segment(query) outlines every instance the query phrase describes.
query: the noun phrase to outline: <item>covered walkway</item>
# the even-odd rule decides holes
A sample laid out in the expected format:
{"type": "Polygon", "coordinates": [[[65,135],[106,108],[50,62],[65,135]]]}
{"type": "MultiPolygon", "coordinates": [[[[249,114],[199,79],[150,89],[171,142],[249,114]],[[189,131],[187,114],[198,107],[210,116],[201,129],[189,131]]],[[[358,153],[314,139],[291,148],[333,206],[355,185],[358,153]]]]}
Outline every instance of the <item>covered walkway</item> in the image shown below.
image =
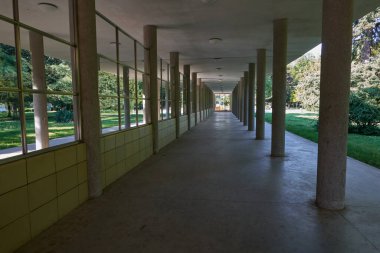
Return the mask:
{"type": "Polygon", "coordinates": [[[217,113],[147,160],[106,189],[101,197],[86,202],[22,248],[18,252],[380,252],[380,236],[380,171],[355,160],[348,158],[347,173],[346,208],[341,211],[330,211],[318,209],[315,204],[317,144],[286,132],[286,158],[273,158],[269,156],[271,147],[270,125],[266,125],[267,138],[262,141],[254,140],[255,132],[249,132],[230,112],[217,113]]]}

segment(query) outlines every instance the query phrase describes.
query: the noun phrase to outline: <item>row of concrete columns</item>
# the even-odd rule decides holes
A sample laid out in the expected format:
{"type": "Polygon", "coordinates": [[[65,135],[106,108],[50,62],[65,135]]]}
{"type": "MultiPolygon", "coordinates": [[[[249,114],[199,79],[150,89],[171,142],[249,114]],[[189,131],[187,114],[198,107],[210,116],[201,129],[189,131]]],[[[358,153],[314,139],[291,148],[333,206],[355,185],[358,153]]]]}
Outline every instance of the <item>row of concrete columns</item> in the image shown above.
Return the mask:
{"type": "MultiPolygon", "coordinates": [[[[348,105],[348,99],[350,79],[351,33],[352,12],[353,7],[352,0],[323,0],[322,58],[321,75],[321,95],[320,104],[318,166],[317,187],[317,204],[321,207],[333,209],[339,209],[344,207],[348,105]]],[[[80,87],[81,127],[81,136],[87,147],[89,186],[89,195],[94,198],[102,193],[101,175],[100,134],[100,120],[98,90],[95,6],[95,0],[75,1],[77,13],[76,18],[76,32],[77,48],[75,54],[78,66],[80,87]]],[[[254,86],[255,72],[255,64],[251,63],[233,92],[232,111],[251,131],[256,130],[256,139],[260,140],[265,138],[265,127],[264,123],[265,109],[265,83],[266,49],[257,49],[256,74],[257,90],[254,86]],[[256,101],[256,128],[254,124],[254,101],[256,101]]],[[[273,83],[272,156],[285,156],[285,99],[287,51],[287,25],[286,18],[274,21],[273,66],[273,83]]],[[[158,92],[157,77],[157,27],[147,25],[144,29],[144,43],[149,52],[145,55],[145,59],[150,91],[150,101],[157,101],[158,92]]],[[[197,76],[192,72],[193,100],[193,108],[189,103],[190,91],[187,95],[187,106],[189,115],[195,109],[195,124],[206,118],[206,109],[213,108],[213,97],[212,93],[197,76]]],[[[174,92],[175,103],[173,112],[179,130],[179,78],[178,53],[174,52],[170,54],[171,85],[174,92]]],[[[153,127],[154,151],[158,152],[158,104],[152,103],[150,107],[151,122],[153,127]]],[[[189,88],[190,71],[187,66],[185,72],[186,83],[189,88]]],[[[35,72],[36,79],[44,74],[35,72]]],[[[39,48],[33,48],[34,52],[38,52],[39,48]]],[[[41,137],[41,146],[45,140],[41,137]]]]}
{"type": "MultiPolygon", "coordinates": [[[[96,13],[94,0],[74,1],[76,11],[77,9],[75,38],[77,47],[74,53],[77,62],[80,87],[81,127],[81,136],[87,147],[88,181],[89,185],[89,196],[93,198],[102,194],[102,168],[100,144],[101,133],[98,88],[98,65],[96,35],[96,13]]],[[[159,150],[158,126],[159,122],[159,86],[157,80],[157,26],[147,25],[144,29],[144,47],[146,48],[144,58],[145,71],[144,82],[144,94],[150,102],[146,106],[146,122],[152,123],[153,133],[153,149],[156,154],[159,150]]],[[[192,119],[191,114],[195,115],[195,125],[206,118],[209,111],[213,109],[213,93],[197,76],[196,72],[190,73],[190,65],[184,65],[184,82],[188,123],[188,129],[190,129],[192,119]]],[[[180,97],[179,52],[170,52],[170,80],[172,103],[172,116],[176,122],[176,136],[179,137],[180,121],[180,97]]],[[[31,48],[33,55],[34,66],[43,66],[43,45],[40,38],[31,33],[31,48]]],[[[33,74],[35,89],[43,90],[44,76],[43,68],[35,67],[33,74]]],[[[123,84],[124,91],[128,91],[128,68],[123,69],[125,80],[123,84]]],[[[48,140],[43,136],[39,138],[41,147],[45,147],[48,140]]],[[[47,104],[38,101],[45,98],[36,95],[35,101],[39,104],[47,104]]],[[[39,125],[45,126],[43,117],[39,125]]],[[[39,108],[46,110],[46,106],[39,108]]],[[[46,114],[41,111],[41,115],[46,114]]]]}
{"type": "MultiPolygon", "coordinates": [[[[316,202],[319,207],[330,209],[344,209],[345,191],[348,117],[348,100],[350,88],[351,47],[352,39],[352,21],[353,5],[352,0],[323,0],[322,51],[320,89],[320,102],[317,177],[316,202]]],[[[272,122],[271,157],[285,157],[285,125],[286,91],[287,41],[287,19],[278,19],[273,22],[273,75],[272,98],[272,122]]],[[[256,65],[257,73],[257,88],[255,89],[254,81],[255,75],[255,67],[254,63],[249,64],[249,71],[244,73],[232,93],[232,112],[244,125],[248,125],[248,131],[254,131],[254,101],[256,101],[256,139],[261,140],[265,138],[265,87],[266,49],[258,49],[256,65]]]]}

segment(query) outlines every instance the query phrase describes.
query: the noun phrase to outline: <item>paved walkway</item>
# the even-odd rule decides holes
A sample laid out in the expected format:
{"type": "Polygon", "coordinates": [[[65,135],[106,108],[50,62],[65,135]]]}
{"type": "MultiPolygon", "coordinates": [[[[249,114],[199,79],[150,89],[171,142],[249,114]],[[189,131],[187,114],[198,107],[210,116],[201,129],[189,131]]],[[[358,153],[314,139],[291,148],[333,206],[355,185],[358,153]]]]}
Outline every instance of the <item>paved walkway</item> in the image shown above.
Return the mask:
{"type": "Polygon", "coordinates": [[[272,158],[268,156],[270,152],[270,125],[267,126],[267,139],[263,141],[254,141],[254,133],[250,132],[230,113],[216,113],[213,117],[203,122],[109,187],[100,198],[87,202],[23,248],[19,252],[183,252],[345,252],[380,252],[380,170],[371,167],[352,159],[348,159],[347,187],[347,209],[337,212],[322,210],[315,207],[316,155],[317,145],[287,132],[287,158],[272,158]]]}

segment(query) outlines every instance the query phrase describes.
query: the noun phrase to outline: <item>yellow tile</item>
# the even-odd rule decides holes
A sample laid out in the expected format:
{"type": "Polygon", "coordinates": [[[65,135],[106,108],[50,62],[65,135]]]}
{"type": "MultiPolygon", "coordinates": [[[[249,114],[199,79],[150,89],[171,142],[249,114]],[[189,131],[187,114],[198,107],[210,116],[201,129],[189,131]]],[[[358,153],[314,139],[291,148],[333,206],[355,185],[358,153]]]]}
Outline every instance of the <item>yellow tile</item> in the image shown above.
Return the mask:
{"type": "Polygon", "coordinates": [[[133,131],[132,129],[132,140],[134,141],[138,139],[139,138],[139,134],[138,129],[134,129],[133,131]]]}
{"type": "Polygon", "coordinates": [[[145,134],[145,130],[144,132],[145,128],[146,127],[142,127],[140,128],[139,129],[139,138],[143,137],[145,134]]]}
{"type": "Polygon", "coordinates": [[[116,152],[115,150],[111,150],[111,151],[106,152],[104,156],[104,163],[106,171],[108,169],[116,163],[116,152]]]}
{"type": "Polygon", "coordinates": [[[114,182],[118,177],[117,176],[118,172],[117,174],[117,166],[113,166],[109,168],[106,172],[106,184],[107,186],[114,182]]]}
{"type": "Polygon", "coordinates": [[[120,161],[122,162],[117,163],[116,168],[117,166],[117,178],[119,178],[124,174],[125,168],[125,161],[120,161]]]}
{"type": "Polygon", "coordinates": [[[68,147],[55,151],[55,158],[56,170],[59,171],[72,166],[76,164],[77,162],[77,153],[76,146],[71,146],[69,147],[68,147]]]}
{"type": "Polygon", "coordinates": [[[123,132],[121,133],[116,134],[115,139],[115,146],[118,147],[124,144],[125,142],[125,135],[123,132]]]}
{"type": "Polygon", "coordinates": [[[124,142],[127,143],[131,142],[132,140],[131,136],[133,135],[130,133],[133,133],[129,130],[125,132],[124,142]]]}
{"type": "Polygon", "coordinates": [[[104,170],[106,169],[105,164],[105,155],[103,152],[101,155],[101,169],[104,170]]]}
{"type": "Polygon", "coordinates": [[[125,157],[127,158],[133,154],[133,145],[131,142],[125,145],[125,157]]]}
{"type": "Polygon", "coordinates": [[[0,228],[8,224],[25,215],[29,212],[28,208],[27,187],[26,186],[17,189],[0,196],[0,228]]]}
{"type": "Polygon", "coordinates": [[[82,143],[78,145],[77,146],[77,162],[81,162],[86,160],[87,153],[86,144],[82,143]]]}
{"type": "Polygon", "coordinates": [[[111,136],[106,136],[104,139],[104,151],[106,152],[115,148],[115,135],[109,135],[111,136]]]}
{"type": "Polygon", "coordinates": [[[28,214],[5,227],[0,230],[0,237],[1,241],[0,246],[0,252],[4,253],[13,252],[21,246],[31,239],[29,223],[29,218],[28,214]]]}
{"type": "Polygon", "coordinates": [[[120,146],[116,148],[116,162],[118,162],[125,159],[126,158],[125,153],[125,146],[120,146]]]}
{"type": "Polygon", "coordinates": [[[3,165],[0,165],[0,195],[4,193],[27,184],[26,167],[26,161],[23,159],[15,162],[8,163],[3,165]]]}
{"type": "Polygon", "coordinates": [[[101,176],[102,186],[103,190],[106,186],[106,171],[105,170],[101,172],[101,176]]]}
{"type": "Polygon", "coordinates": [[[78,164],[78,183],[84,183],[82,182],[87,181],[87,162],[80,162],[82,163],[78,164]]]}
{"type": "Polygon", "coordinates": [[[31,222],[31,232],[32,238],[36,236],[44,230],[56,222],[58,218],[57,199],[54,199],[54,200],[48,203],[33,211],[30,216],[31,222]]]}
{"type": "Polygon", "coordinates": [[[69,191],[58,197],[58,214],[59,218],[61,218],[67,214],[79,205],[78,191],[78,187],[75,188],[69,191]]]}
{"type": "Polygon", "coordinates": [[[40,180],[34,182],[28,185],[29,197],[29,202],[30,210],[33,210],[39,207],[55,198],[56,198],[57,194],[56,181],[56,174],[49,176],[40,180]]]}
{"type": "Polygon", "coordinates": [[[104,139],[106,138],[102,137],[100,140],[100,145],[101,153],[104,153],[105,151],[104,146],[104,141],[105,143],[104,139]]]}
{"type": "Polygon", "coordinates": [[[62,194],[62,193],[66,192],[71,189],[78,185],[78,170],[76,165],[69,168],[63,170],[57,173],[57,191],[58,195],[62,194]]]}
{"type": "Polygon", "coordinates": [[[49,152],[43,154],[31,157],[26,159],[27,166],[27,170],[28,182],[32,182],[52,174],[55,173],[55,167],[54,152],[49,152]]]}
{"type": "Polygon", "coordinates": [[[79,196],[79,202],[80,204],[84,202],[88,199],[88,186],[87,182],[84,183],[78,186],[79,196]]]}
{"type": "Polygon", "coordinates": [[[123,176],[128,170],[127,163],[126,165],[126,160],[122,161],[121,160],[120,168],[121,172],[120,170],[120,176],[123,176]]]}

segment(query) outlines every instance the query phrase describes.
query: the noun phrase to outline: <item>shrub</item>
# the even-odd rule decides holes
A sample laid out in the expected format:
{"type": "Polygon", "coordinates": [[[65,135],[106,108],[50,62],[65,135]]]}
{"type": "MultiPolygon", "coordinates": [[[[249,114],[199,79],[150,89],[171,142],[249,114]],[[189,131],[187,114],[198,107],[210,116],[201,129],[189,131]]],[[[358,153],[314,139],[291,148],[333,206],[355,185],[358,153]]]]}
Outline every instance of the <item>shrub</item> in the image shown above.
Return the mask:
{"type": "Polygon", "coordinates": [[[380,130],[378,126],[380,122],[380,109],[378,101],[378,97],[380,92],[380,88],[367,88],[359,91],[350,95],[349,106],[349,132],[353,132],[368,135],[380,135],[380,130]]]}
{"type": "Polygon", "coordinates": [[[56,122],[59,123],[68,123],[72,121],[73,121],[73,112],[64,108],[56,112],[56,122]]]}

